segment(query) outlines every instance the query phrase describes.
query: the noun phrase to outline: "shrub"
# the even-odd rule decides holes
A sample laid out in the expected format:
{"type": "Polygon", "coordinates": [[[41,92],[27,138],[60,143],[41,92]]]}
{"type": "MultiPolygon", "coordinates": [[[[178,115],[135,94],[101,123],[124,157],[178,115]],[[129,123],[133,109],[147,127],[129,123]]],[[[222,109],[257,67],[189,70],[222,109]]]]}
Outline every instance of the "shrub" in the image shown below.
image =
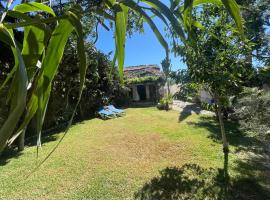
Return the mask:
{"type": "Polygon", "coordinates": [[[257,138],[263,141],[270,141],[270,92],[265,91],[257,88],[245,88],[237,102],[235,106],[235,112],[233,116],[235,118],[239,121],[240,127],[243,130],[248,134],[257,138]]]}
{"type": "Polygon", "coordinates": [[[179,90],[178,92],[174,94],[174,98],[179,100],[191,102],[197,95],[198,97],[198,92],[200,88],[200,86],[199,84],[194,82],[191,77],[188,71],[189,70],[178,70],[177,72],[173,72],[171,73],[171,77],[174,81],[175,79],[176,84],[181,85],[179,86],[179,90]]]}
{"type": "Polygon", "coordinates": [[[170,105],[172,105],[173,101],[173,97],[170,95],[163,97],[159,102],[157,105],[157,108],[161,110],[168,110],[170,109],[170,105]]]}
{"type": "MultiPolygon", "coordinates": [[[[89,60],[89,64],[87,69],[85,85],[80,103],[74,120],[79,121],[90,118],[95,116],[97,109],[102,106],[109,103],[115,103],[119,106],[127,103],[128,101],[127,97],[128,93],[127,89],[121,85],[117,69],[112,69],[112,64],[108,56],[98,51],[91,45],[87,45],[87,52],[89,60]]],[[[75,46],[71,41],[65,51],[65,55],[61,64],[60,69],[53,83],[51,98],[48,105],[48,109],[44,123],[44,128],[47,129],[58,125],[68,121],[69,120],[78,97],[79,85],[79,72],[76,66],[78,62],[76,54],[75,46]]]]}

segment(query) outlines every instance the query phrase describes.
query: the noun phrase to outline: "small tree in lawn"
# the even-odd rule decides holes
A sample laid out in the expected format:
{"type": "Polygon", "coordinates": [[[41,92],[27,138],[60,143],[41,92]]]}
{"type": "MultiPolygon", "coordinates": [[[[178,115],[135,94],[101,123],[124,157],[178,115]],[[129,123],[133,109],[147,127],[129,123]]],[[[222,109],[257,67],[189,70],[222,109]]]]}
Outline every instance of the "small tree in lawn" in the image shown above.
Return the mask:
{"type": "Polygon", "coordinates": [[[170,110],[169,109],[169,105],[170,93],[170,85],[169,81],[170,81],[169,79],[171,71],[171,63],[169,58],[167,56],[161,63],[163,72],[165,76],[165,81],[167,85],[167,90],[166,105],[166,111],[170,110]]]}
{"type": "Polygon", "coordinates": [[[163,72],[165,76],[167,87],[167,94],[169,97],[170,93],[170,86],[169,79],[171,71],[171,62],[169,58],[167,56],[161,63],[163,72]]]}
{"type": "Polygon", "coordinates": [[[223,145],[223,151],[227,158],[229,150],[229,145],[226,137],[222,109],[228,105],[228,96],[239,93],[242,84],[249,74],[251,70],[249,65],[245,62],[245,56],[249,48],[248,42],[243,42],[238,33],[233,26],[231,20],[222,8],[205,6],[205,9],[199,12],[196,17],[198,21],[202,23],[205,29],[194,30],[197,36],[196,41],[192,40],[192,45],[177,48],[176,51],[177,52],[184,57],[184,60],[187,64],[189,72],[193,80],[198,83],[203,84],[208,87],[210,92],[214,98],[217,109],[217,113],[220,127],[223,145]]]}

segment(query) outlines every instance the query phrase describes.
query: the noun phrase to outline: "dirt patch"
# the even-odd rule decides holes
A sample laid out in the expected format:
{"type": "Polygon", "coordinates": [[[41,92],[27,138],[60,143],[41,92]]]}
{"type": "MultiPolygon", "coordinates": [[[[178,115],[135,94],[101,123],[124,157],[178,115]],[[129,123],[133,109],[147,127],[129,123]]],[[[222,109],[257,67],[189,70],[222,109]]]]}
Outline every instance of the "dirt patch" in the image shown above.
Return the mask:
{"type": "Polygon", "coordinates": [[[143,135],[129,134],[125,134],[120,136],[111,138],[108,142],[106,146],[106,154],[109,155],[112,161],[112,164],[121,165],[130,165],[135,166],[140,169],[151,168],[156,164],[164,162],[174,164],[181,164],[185,162],[187,157],[189,156],[184,149],[188,147],[183,144],[176,143],[164,141],[158,134],[143,135]]]}

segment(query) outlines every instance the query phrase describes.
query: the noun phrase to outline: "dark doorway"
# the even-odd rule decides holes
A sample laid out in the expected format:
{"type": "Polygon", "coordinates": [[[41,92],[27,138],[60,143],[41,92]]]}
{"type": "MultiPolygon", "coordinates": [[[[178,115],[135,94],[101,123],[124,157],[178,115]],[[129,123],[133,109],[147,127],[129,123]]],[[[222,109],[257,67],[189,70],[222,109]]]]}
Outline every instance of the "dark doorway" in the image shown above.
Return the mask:
{"type": "Polygon", "coordinates": [[[157,97],[156,99],[156,86],[154,85],[149,85],[150,99],[152,101],[156,101],[157,97]]]}
{"type": "Polygon", "coordinates": [[[146,100],[146,90],[145,85],[137,85],[137,90],[141,101],[142,100],[146,100]]]}

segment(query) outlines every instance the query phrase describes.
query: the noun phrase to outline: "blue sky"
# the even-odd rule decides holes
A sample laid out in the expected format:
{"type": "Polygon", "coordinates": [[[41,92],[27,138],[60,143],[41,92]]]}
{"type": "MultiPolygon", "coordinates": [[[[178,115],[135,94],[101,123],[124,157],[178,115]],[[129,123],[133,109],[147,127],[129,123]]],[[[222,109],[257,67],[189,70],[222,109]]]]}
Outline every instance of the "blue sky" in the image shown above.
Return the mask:
{"type": "MultiPolygon", "coordinates": [[[[157,64],[160,66],[161,61],[165,58],[165,51],[156,38],[151,29],[147,23],[145,23],[144,28],[144,33],[134,33],[131,38],[127,37],[126,45],[125,66],[129,66],[149,64],[157,64]]],[[[115,51],[115,45],[112,31],[108,31],[100,25],[98,30],[99,34],[99,39],[96,44],[97,48],[103,52],[107,54],[115,51]]],[[[180,57],[175,57],[171,54],[172,69],[174,70],[186,68],[186,65],[182,62],[180,57]]],[[[159,20],[154,20],[159,30],[165,35],[164,28],[164,24],[159,20]]],[[[15,0],[12,5],[12,7],[20,2],[19,0],[15,0]]],[[[169,3],[169,0],[161,0],[165,3],[169,3]]],[[[112,56],[113,58],[113,53],[112,56]]]]}
{"type": "MultiPolygon", "coordinates": [[[[156,38],[151,29],[147,23],[145,23],[144,28],[144,33],[134,33],[131,38],[127,37],[126,46],[125,62],[125,66],[129,66],[149,64],[157,64],[160,66],[161,61],[165,58],[165,51],[156,38]]],[[[112,31],[108,31],[103,27],[99,25],[98,33],[99,31],[99,38],[96,44],[97,48],[103,52],[107,54],[110,52],[115,50],[115,45],[112,31]]],[[[172,64],[172,69],[174,70],[186,68],[186,65],[182,62],[180,57],[175,57],[172,53],[170,56],[172,64]]],[[[159,20],[154,20],[159,30],[165,35],[163,23],[159,20]]],[[[167,39],[169,38],[164,38],[167,39]]]]}

